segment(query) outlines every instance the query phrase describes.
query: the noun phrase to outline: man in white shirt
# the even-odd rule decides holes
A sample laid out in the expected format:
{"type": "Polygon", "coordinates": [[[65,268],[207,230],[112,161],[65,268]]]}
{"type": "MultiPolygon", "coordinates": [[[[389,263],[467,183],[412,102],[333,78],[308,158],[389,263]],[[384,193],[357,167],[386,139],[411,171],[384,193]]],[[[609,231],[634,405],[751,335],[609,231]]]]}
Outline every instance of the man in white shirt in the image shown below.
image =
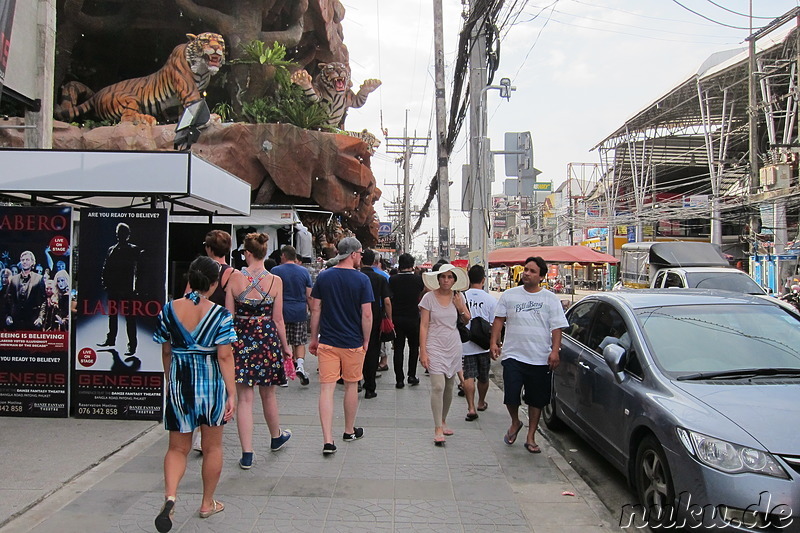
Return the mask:
{"type": "Polygon", "coordinates": [[[524,425],[518,415],[523,386],[525,391],[523,399],[529,407],[529,427],[525,444],[526,450],[531,453],[541,453],[540,449],[535,440],[541,409],[550,402],[552,372],[559,365],[559,353],[562,334],[561,329],[569,326],[559,299],[555,294],[539,286],[547,271],[546,262],[540,257],[528,257],[525,262],[522,274],[522,285],[505,291],[498,301],[492,326],[490,353],[493,360],[502,355],[504,390],[504,401],[511,418],[511,425],[504,437],[504,442],[511,446],[524,425]],[[500,345],[500,333],[505,323],[505,341],[500,345]]]}
{"type": "MultiPolygon", "coordinates": [[[[485,411],[488,405],[485,401],[489,386],[490,356],[488,349],[480,346],[474,342],[470,341],[462,344],[463,364],[463,387],[468,406],[466,421],[475,421],[479,416],[477,411],[485,411]],[[478,400],[476,409],[475,399],[476,379],[477,379],[478,400]]],[[[468,272],[470,287],[464,294],[473,321],[479,316],[491,324],[497,302],[495,297],[487,293],[483,288],[485,281],[485,269],[480,265],[473,265],[468,272]]],[[[476,325],[471,320],[470,329],[476,325]]]]}

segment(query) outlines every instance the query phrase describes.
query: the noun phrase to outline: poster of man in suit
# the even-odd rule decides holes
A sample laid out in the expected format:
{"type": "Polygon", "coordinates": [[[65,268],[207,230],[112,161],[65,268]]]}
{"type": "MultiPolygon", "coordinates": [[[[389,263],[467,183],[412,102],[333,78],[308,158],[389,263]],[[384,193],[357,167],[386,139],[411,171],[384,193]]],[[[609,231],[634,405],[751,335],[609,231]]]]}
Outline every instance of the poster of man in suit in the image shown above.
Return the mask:
{"type": "Polygon", "coordinates": [[[151,341],[159,313],[165,302],[166,290],[168,216],[164,209],[131,209],[125,210],[85,209],[80,212],[80,262],[78,270],[78,293],[77,297],[74,414],[79,417],[141,419],[161,419],[163,373],[160,346],[151,341]]]}

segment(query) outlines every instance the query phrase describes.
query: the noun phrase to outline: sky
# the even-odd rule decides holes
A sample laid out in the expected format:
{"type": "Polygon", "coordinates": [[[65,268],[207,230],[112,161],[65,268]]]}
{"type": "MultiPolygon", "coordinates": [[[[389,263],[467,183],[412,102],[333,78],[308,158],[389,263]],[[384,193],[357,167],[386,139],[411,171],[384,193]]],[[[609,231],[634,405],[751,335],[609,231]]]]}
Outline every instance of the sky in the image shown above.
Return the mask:
{"type": "MultiPolygon", "coordinates": [[[[797,6],[799,0],[505,0],[505,7],[516,5],[519,16],[501,30],[500,63],[493,84],[508,76],[516,88],[508,102],[491,89],[487,94],[488,131],[493,150],[501,150],[505,132],[531,131],[534,148],[534,166],[542,172],[538,181],[553,181],[554,189],[566,179],[568,163],[600,163],[599,153],[590,150],[637,112],[695,73],[704,60],[714,52],[746,47],[752,2],[753,26],[757,28],[797,6]]],[[[349,111],[345,129],[359,131],[366,128],[383,140],[382,129],[387,129],[390,137],[402,137],[407,122],[408,136],[435,137],[433,38],[433,0],[341,0],[347,11],[342,22],[355,91],[365,78],[380,78],[383,83],[362,108],[349,111]]],[[[458,243],[468,239],[468,213],[460,211],[461,167],[469,159],[468,122],[464,124],[449,163],[451,222],[458,243]]],[[[385,141],[372,160],[372,169],[384,197],[375,206],[382,221],[388,220],[388,204],[397,197],[404,173],[394,154],[386,153],[385,141]]],[[[443,0],[445,76],[448,110],[451,100],[455,49],[462,20],[462,0],[443,0]]],[[[428,194],[428,186],[436,168],[436,148],[432,141],[426,156],[411,157],[412,207],[421,206],[428,194]]],[[[417,251],[436,232],[437,218],[435,207],[412,240],[417,251]]],[[[504,162],[496,156],[493,193],[502,193],[504,162]]]]}

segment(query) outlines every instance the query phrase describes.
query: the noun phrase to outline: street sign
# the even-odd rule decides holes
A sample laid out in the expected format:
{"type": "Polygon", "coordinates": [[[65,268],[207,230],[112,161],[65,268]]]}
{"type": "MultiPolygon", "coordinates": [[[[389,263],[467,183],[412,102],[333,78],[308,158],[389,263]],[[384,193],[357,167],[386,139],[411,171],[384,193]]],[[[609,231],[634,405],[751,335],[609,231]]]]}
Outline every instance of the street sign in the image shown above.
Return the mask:
{"type": "Polygon", "coordinates": [[[378,235],[381,236],[386,236],[391,234],[392,232],[392,223],[390,222],[379,222],[378,229],[378,235]]]}
{"type": "Polygon", "coordinates": [[[552,189],[552,182],[544,182],[540,183],[534,183],[533,186],[533,190],[536,191],[551,191],[552,189]]]}

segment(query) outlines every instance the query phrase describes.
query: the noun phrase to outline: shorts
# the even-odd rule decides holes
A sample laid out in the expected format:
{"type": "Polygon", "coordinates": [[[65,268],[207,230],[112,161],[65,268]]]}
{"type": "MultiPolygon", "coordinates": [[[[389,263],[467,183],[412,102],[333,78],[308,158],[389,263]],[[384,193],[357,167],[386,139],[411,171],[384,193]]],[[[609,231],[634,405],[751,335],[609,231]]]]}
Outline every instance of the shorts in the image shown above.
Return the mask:
{"type": "Polygon", "coordinates": [[[319,376],[320,383],[335,383],[340,377],[346,382],[359,382],[363,377],[363,365],[366,353],[364,349],[361,347],[351,349],[334,347],[329,345],[320,344],[317,349],[319,376]]]}
{"type": "Polygon", "coordinates": [[[479,382],[484,383],[488,382],[490,369],[490,354],[486,351],[485,353],[466,355],[463,356],[463,375],[465,379],[477,378],[479,382]]]}
{"type": "Polygon", "coordinates": [[[509,358],[501,361],[503,367],[504,405],[521,405],[520,398],[529,406],[541,409],[550,402],[552,373],[547,365],[533,365],[521,362],[515,359],[509,358]],[[524,385],[524,396],[521,395],[524,385]]]}
{"type": "Polygon", "coordinates": [[[292,346],[302,346],[308,343],[308,334],[307,321],[301,322],[285,322],[285,327],[288,344],[292,346]]]}

